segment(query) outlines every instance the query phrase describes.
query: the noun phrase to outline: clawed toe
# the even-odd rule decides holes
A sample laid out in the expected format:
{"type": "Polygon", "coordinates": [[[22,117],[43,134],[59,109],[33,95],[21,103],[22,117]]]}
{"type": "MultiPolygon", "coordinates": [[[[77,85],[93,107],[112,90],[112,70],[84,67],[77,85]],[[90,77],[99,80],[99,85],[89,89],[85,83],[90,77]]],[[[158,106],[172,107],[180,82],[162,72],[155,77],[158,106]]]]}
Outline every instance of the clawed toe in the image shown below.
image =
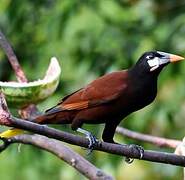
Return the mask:
{"type": "Polygon", "coordinates": [[[88,151],[87,155],[88,153],[88,155],[92,152],[94,148],[98,143],[98,141],[95,136],[90,133],[85,137],[89,140],[88,151]]]}
{"type": "Polygon", "coordinates": [[[132,144],[128,146],[130,146],[130,147],[135,149],[139,152],[140,156],[139,160],[140,159],[142,159],[144,154],[144,148],[141,146],[134,144],[132,144]]]}
{"type": "Polygon", "coordinates": [[[77,131],[86,135],[86,137],[89,141],[88,150],[87,155],[88,155],[92,152],[94,148],[99,142],[94,135],[87,131],[81,128],[78,128],[77,131]]]}
{"type": "MultiPolygon", "coordinates": [[[[129,146],[129,148],[133,148],[133,149],[138,151],[140,155],[139,159],[142,159],[144,154],[144,150],[142,146],[137,145],[133,144],[127,146],[129,146]]],[[[125,161],[129,164],[130,164],[135,160],[133,158],[127,157],[126,156],[125,161]]]]}
{"type": "Polygon", "coordinates": [[[93,149],[94,146],[97,145],[98,141],[95,136],[90,133],[90,134],[85,137],[88,138],[89,142],[88,148],[91,149],[93,149]]]}

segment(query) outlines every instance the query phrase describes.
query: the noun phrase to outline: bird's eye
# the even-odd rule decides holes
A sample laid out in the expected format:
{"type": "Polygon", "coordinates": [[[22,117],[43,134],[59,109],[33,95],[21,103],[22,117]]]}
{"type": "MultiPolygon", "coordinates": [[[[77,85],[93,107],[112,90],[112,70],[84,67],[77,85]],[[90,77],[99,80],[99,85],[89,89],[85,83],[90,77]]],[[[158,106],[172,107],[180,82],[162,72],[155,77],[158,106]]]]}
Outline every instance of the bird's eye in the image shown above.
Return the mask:
{"type": "Polygon", "coordinates": [[[153,59],[155,57],[152,55],[148,55],[147,54],[146,59],[153,59]]]}

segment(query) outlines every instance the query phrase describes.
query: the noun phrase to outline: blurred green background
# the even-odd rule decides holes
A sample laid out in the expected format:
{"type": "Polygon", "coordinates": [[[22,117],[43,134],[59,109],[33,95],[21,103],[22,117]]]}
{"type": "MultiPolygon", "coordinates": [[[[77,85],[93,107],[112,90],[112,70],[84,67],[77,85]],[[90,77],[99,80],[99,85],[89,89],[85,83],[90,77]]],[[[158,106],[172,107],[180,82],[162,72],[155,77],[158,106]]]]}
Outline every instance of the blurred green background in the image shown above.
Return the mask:
{"type": "MultiPolygon", "coordinates": [[[[60,61],[62,68],[62,73],[59,87],[54,95],[42,103],[38,105],[40,110],[43,111],[55,104],[63,96],[81,87],[97,77],[109,72],[121,69],[125,69],[133,65],[141,54],[146,51],[154,49],[173,53],[185,56],[185,1],[153,0],[52,0],[37,0],[33,1],[11,0],[0,0],[0,27],[11,43],[26,74],[30,81],[43,77],[52,56],[56,56],[60,61]]],[[[164,137],[180,139],[184,138],[185,120],[185,61],[177,64],[169,65],[160,75],[158,96],[156,100],[153,104],[142,110],[129,116],[121,125],[137,131],[164,137]]],[[[15,179],[24,180],[39,180],[43,179],[48,180],[59,180],[86,179],[72,168],[52,155],[33,147],[22,145],[19,153],[16,145],[12,145],[9,149],[0,154],[0,179],[5,180],[11,180],[15,179]]],[[[86,152],[79,147],[71,146],[91,162],[104,171],[112,175],[119,180],[123,179],[132,180],[165,179],[165,180],[182,179],[183,175],[183,169],[175,166],[147,162],[135,160],[131,165],[126,164],[122,157],[112,155],[98,152],[93,152],[90,156],[86,157],[86,152]]],[[[3,51],[0,50],[0,81],[15,80],[14,74],[3,51]]],[[[132,140],[116,135],[115,139],[122,143],[136,143],[141,145],[148,149],[160,150],[173,152],[173,150],[165,149],[160,149],[154,146],[132,140]]],[[[92,126],[88,125],[86,128],[93,132],[100,138],[103,126],[101,125],[92,126]]],[[[70,126],[63,126],[62,130],[70,131],[70,126]]],[[[11,112],[16,112],[13,108],[11,112]]]]}

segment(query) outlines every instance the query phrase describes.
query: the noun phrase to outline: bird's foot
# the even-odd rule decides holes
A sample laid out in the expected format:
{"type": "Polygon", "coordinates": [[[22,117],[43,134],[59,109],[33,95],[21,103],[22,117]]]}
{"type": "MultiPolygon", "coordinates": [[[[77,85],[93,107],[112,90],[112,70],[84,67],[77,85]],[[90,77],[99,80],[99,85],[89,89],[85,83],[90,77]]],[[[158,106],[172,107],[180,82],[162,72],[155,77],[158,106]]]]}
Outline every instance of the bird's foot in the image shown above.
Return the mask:
{"type": "Polygon", "coordinates": [[[89,141],[88,150],[87,155],[90,155],[94,148],[99,142],[93,134],[89,133],[90,134],[86,135],[86,137],[89,141]]]}
{"type": "MultiPolygon", "coordinates": [[[[144,150],[143,147],[135,144],[127,145],[130,147],[128,148],[133,148],[133,149],[138,151],[140,155],[139,159],[142,159],[144,154],[144,150]]],[[[126,156],[125,161],[129,164],[130,164],[135,160],[133,158],[127,157],[126,156]]]]}
{"type": "Polygon", "coordinates": [[[144,148],[142,146],[134,144],[131,144],[130,146],[138,151],[140,155],[139,159],[142,159],[144,154],[144,148]]]}
{"type": "Polygon", "coordinates": [[[78,128],[77,131],[81,133],[85,134],[86,137],[89,141],[88,150],[87,155],[90,155],[96,145],[98,145],[99,142],[93,134],[88,131],[85,130],[81,128],[78,128]]]}

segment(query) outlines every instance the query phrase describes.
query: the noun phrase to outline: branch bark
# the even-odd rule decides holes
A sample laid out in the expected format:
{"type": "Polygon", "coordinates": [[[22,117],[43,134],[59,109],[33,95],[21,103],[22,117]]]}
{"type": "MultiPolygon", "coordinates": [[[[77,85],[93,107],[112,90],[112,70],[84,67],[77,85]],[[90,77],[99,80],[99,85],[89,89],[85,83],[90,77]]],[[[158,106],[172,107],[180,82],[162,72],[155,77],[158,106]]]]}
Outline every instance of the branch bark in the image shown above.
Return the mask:
{"type": "Polygon", "coordinates": [[[81,156],[60,142],[56,140],[48,138],[44,136],[38,135],[20,135],[8,139],[8,145],[12,144],[13,143],[20,143],[32,145],[38,147],[51,153],[55,155],[61,159],[81,173],[86,177],[89,179],[108,180],[113,180],[113,177],[110,176],[104,173],[104,172],[97,168],[81,156]]]}
{"type": "MultiPolygon", "coordinates": [[[[65,132],[60,131],[53,128],[48,127],[44,125],[40,125],[32,122],[27,121],[13,117],[10,117],[9,120],[11,122],[11,126],[22,129],[26,130],[42,135],[52,138],[60,140],[71,144],[76,145],[87,148],[89,143],[87,139],[82,137],[78,136],[65,132]]],[[[185,166],[185,156],[181,156],[170,153],[160,152],[155,151],[145,150],[142,159],[147,161],[158,162],[162,163],[175,165],[180,166],[185,166]]],[[[133,146],[125,145],[114,144],[103,142],[101,142],[93,149],[119,155],[133,158],[140,159],[140,154],[133,146]]]]}
{"type": "Polygon", "coordinates": [[[160,147],[166,147],[175,148],[182,143],[181,141],[177,140],[164,138],[148,135],[144,134],[129,130],[125,128],[121,127],[117,127],[116,131],[117,133],[130,138],[146,142],[154,144],[160,147]]]}
{"type": "Polygon", "coordinates": [[[17,79],[20,82],[27,82],[27,79],[20,65],[19,64],[18,60],[10,44],[2,32],[1,30],[0,32],[0,44],[2,48],[6,54],[10,63],[11,64],[13,69],[14,69],[17,79]]]}

